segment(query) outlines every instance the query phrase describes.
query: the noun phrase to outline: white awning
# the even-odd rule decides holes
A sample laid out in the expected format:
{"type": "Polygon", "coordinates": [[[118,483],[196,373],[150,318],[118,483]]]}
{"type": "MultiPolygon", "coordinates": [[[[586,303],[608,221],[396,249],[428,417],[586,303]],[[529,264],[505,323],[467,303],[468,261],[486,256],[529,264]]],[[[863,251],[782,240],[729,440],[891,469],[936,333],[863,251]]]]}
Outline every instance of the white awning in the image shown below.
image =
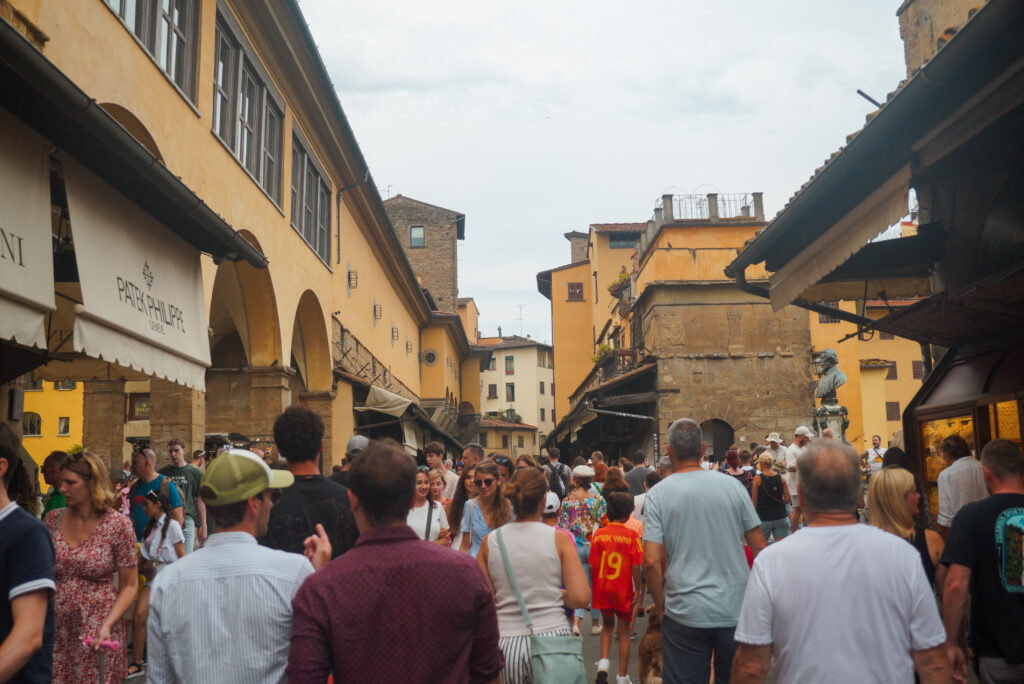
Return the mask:
{"type": "Polygon", "coordinates": [[[362,412],[372,410],[396,417],[401,417],[411,403],[411,400],[376,386],[371,386],[365,402],[363,406],[355,406],[354,410],[362,412]]]}
{"type": "Polygon", "coordinates": [[[853,254],[888,227],[896,223],[908,213],[908,196],[911,173],[909,163],[898,171],[811,244],[805,247],[781,269],[773,274],[770,280],[770,296],[773,309],[778,311],[792,302],[847,260],[853,254]]]}
{"type": "Polygon", "coordinates": [[[415,457],[419,446],[419,439],[417,433],[417,427],[415,421],[408,421],[403,423],[404,445],[408,453],[415,457]]]}
{"type": "Polygon", "coordinates": [[[199,251],[72,159],[62,161],[81,289],[81,305],[76,305],[73,332],[74,351],[204,391],[206,369],[210,364],[209,346],[199,251]]]}
{"type": "Polygon", "coordinates": [[[8,340],[27,347],[47,348],[45,314],[55,309],[51,212],[48,142],[5,110],[0,109],[0,192],[0,340],[8,340]]]}

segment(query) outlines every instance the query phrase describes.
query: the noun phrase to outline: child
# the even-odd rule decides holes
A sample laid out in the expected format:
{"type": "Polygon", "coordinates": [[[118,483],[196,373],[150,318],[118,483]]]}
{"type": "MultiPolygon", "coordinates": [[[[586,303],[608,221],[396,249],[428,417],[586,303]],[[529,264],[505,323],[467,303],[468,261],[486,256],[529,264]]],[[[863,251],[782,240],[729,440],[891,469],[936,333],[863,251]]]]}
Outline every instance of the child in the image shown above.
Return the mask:
{"type": "Polygon", "coordinates": [[[144,531],[140,549],[144,564],[139,568],[146,581],[139,590],[133,622],[133,649],[134,661],[129,667],[128,675],[133,675],[142,671],[144,667],[143,657],[146,639],[146,621],[148,617],[149,583],[161,568],[185,555],[183,531],[181,525],[167,514],[171,507],[168,493],[161,488],[147,493],[143,502],[143,511],[150,519],[144,531]]]}
{"type": "Polygon", "coordinates": [[[589,561],[592,575],[593,590],[592,607],[602,611],[603,625],[601,633],[601,658],[597,663],[597,684],[606,684],[611,663],[608,658],[611,646],[613,630],[617,631],[619,642],[619,667],[617,684],[632,684],[628,674],[630,651],[629,626],[643,596],[640,592],[643,555],[640,536],[626,525],[634,506],[633,497],[627,491],[606,493],[608,525],[597,530],[592,539],[589,561]]]}

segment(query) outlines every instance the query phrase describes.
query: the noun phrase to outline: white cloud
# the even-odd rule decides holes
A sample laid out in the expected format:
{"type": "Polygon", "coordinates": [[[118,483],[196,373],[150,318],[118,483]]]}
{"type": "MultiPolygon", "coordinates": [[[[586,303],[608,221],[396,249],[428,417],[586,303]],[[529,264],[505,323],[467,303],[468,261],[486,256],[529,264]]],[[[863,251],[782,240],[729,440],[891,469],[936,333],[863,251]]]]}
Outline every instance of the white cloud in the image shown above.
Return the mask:
{"type": "Polygon", "coordinates": [[[646,221],[662,192],[692,192],[707,183],[725,193],[764,191],[767,214],[773,215],[874,108],[855,93],[859,87],[881,101],[905,75],[894,3],[871,0],[857,3],[718,1],[707,3],[637,1],[633,3],[567,0],[544,3],[453,0],[354,2],[303,0],[302,7],[381,192],[399,193],[466,213],[468,238],[460,247],[460,296],[474,296],[481,310],[481,331],[519,331],[519,305],[523,306],[523,331],[550,340],[549,304],[536,290],[535,273],[569,261],[569,247],[561,234],[603,221],[646,221]]]}

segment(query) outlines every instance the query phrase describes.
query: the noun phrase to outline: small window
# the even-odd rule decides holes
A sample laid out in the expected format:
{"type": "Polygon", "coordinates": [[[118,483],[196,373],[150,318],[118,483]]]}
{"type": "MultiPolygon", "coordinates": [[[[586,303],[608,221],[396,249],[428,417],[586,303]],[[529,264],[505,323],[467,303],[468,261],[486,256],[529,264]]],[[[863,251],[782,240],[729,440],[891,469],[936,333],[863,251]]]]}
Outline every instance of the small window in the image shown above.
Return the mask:
{"type": "Polygon", "coordinates": [[[487,370],[493,371],[496,370],[496,358],[492,356],[489,361],[488,368],[487,370]]]}
{"type": "Polygon", "coordinates": [[[897,421],[901,420],[900,402],[886,402],[885,406],[886,408],[886,421],[897,421]]]}
{"type": "Polygon", "coordinates": [[[540,410],[540,420],[541,422],[545,421],[545,408],[541,407],[540,410]]]}
{"type": "Polygon", "coordinates": [[[887,332],[883,331],[879,331],[879,340],[891,340],[895,339],[894,334],[887,332]]]}
{"type": "MultiPolygon", "coordinates": [[[[819,313],[819,318],[818,320],[820,324],[835,324],[841,322],[839,318],[823,313],[819,313]]],[[[839,301],[825,301],[820,303],[828,308],[838,309],[839,305],[839,301]]]]}
{"type": "Polygon", "coordinates": [[[410,247],[415,248],[420,248],[425,247],[425,235],[423,226],[412,226],[410,229],[410,247]]]}
{"type": "Polygon", "coordinates": [[[545,382],[540,380],[539,385],[539,394],[544,396],[545,392],[545,382]]]}
{"type": "Polygon", "coordinates": [[[610,248],[615,249],[634,248],[639,239],[639,233],[611,233],[609,239],[609,244],[610,248]]]}
{"type": "Polygon", "coordinates": [[[568,301],[584,301],[583,292],[583,282],[572,282],[567,284],[568,286],[568,301]]]}
{"type": "Polygon", "coordinates": [[[505,375],[514,375],[514,356],[505,356],[505,375]]]}
{"type": "Polygon", "coordinates": [[[487,436],[488,436],[487,432],[479,432],[479,443],[481,446],[486,448],[488,446],[487,441],[487,436]]]}
{"type": "Polygon", "coordinates": [[[70,421],[69,417],[58,417],[58,436],[66,436],[70,434],[70,421]]]}
{"type": "Polygon", "coordinates": [[[76,381],[65,379],[66,380],[58,381],[54,382],[54,389],[57,390],[63,390],[63,391],[75,389],[77,384],[76,381]]]}
{"type": "Polygon", "coordinates": [[[508,435],[502,435],[502,447],[503,449],[507,449],[509,444],[509,439],[508,435]]]}
{"type": "Polygon", "coordinates": [[[505,387],[506,389],[506,401],[515,401],[515,387],[514,383],[506,383],[505,387]]]}
{"type": "Polygon", "coordinates": [[[517,439],[517,444],[519,448],[523,448],[525,445],[525,441],[524,436],[520,435],[519,435],[517,439]]]}
{"type": "Polygon", "coordinates": [[[32,378],[29,376],[25,376],[24,381],[24,389],[27,391],[41,391],[43,388],[43,380],[40,378],[32,378]]]}
{"type": "Polygon", "coordinates": [[[888,372],[885,380],[897,380],[898,376],[897,365],[895,361],[889,361],[888,364],[888,372]]]}
{"type": "Polygon", "coordinates": [[[128,421],[150,420],[150,393],[139,393],[129,395],[128,408],[128,421]]]}
{"type": "Polygon", "coordinates": [[[23,436],[41,436],[41,418],[39,414],[32,412],[24,412],[22,422],[23,436]]]}
{"type": "Polygon", "coordinates": [[[913,379],[923,379],[925,374],[924,371],[924,365],[923,361],[912,361],[912,375],[913,379]]]}
{"type": "Polygon", "coordinates": [[[494,399],[498,398],[497,388],[497,384],[488,384],[488,394],[487,399],[494,399]]]}

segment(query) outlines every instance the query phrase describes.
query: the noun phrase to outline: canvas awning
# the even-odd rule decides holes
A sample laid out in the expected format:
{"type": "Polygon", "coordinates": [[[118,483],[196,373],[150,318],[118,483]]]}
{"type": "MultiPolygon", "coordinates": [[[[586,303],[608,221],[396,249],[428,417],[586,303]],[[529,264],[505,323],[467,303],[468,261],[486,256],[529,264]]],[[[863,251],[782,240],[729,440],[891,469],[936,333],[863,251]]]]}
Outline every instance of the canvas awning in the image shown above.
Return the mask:
{"type": "Polygon", "coordinates": [[[0,108],[0,195],[0,340],[11,341],[23,346],[46,349],[46,314],[55,309],[52,237],[50,210],[49,143],[6,111],[0,108]]]}
{"type": "Polygon", "coordinates": [[[371,386],[363,406],[357,406],[353,408],[356,411],[362,412],[371,410],[393,416],[397,418],[402,416],[411,403],[411,400],[376,386],[371,386]]]}

